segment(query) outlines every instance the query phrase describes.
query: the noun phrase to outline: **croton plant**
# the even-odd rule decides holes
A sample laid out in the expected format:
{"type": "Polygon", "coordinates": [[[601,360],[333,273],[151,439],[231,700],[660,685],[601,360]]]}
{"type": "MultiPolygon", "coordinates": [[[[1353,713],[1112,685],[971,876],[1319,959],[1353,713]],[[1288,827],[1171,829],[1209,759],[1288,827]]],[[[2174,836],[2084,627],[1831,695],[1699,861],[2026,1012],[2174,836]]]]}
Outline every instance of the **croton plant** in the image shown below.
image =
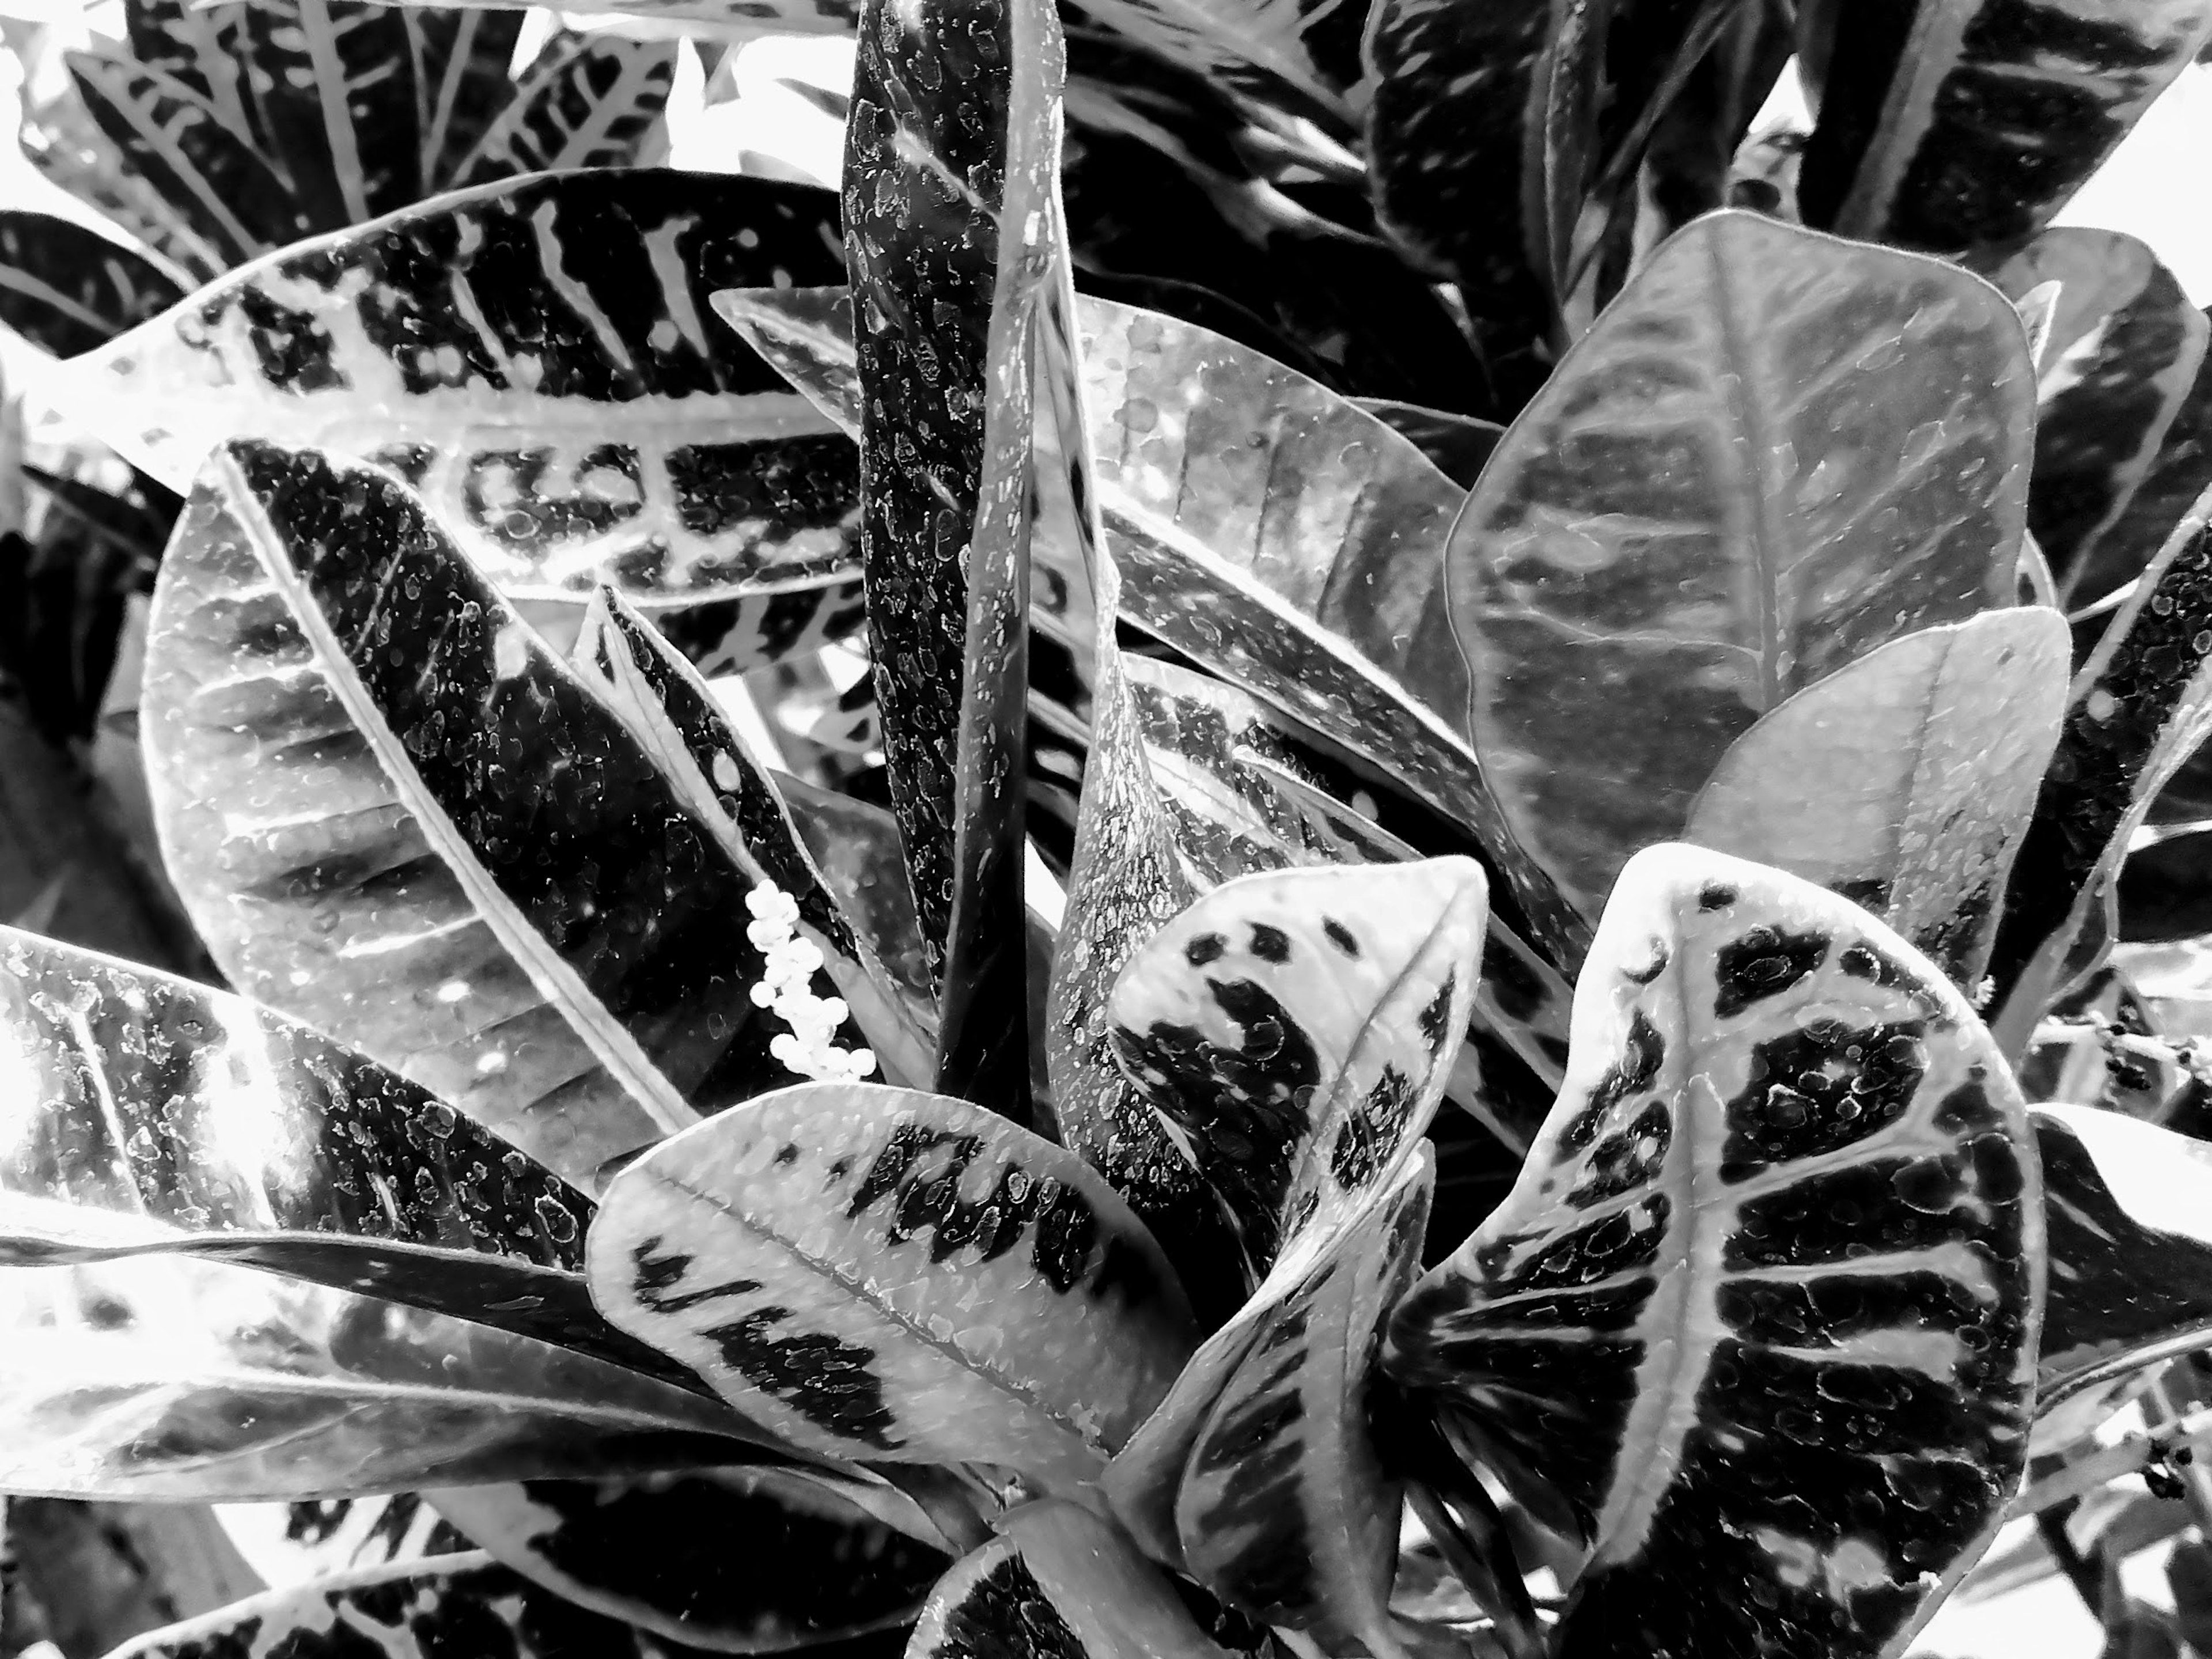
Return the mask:
{"type": "Polygon", "coordinates": [[[705,1652],[1053,1659],[1869,1659],[1903,1653],[1945,1599],[2066,1574],[2127,1656],[2212,1653],[2212,1112],[2179,960],[2212,917],[2212,416],[2206,318],[2141,243],[2048,222],[2212,35],[2212,0],[645,0],[520,52],[520,14],[324,0],[127,0],[122,40],[28,55],[28,149],[113,231],[19,211],[0,222],[0,301],[14,388],[51,409],[9,534],[0,660],[57,741],[135,744],[161,869],[206,954],[173,974],[18,928],[0,934],[0,1492],[103,1501],[354,1507],[313,1577],[137,1638],[149,1659],[622,1659],[705,1652]],[[676,64],[793,30],[857,36],[838,191],[749,156],[716,174],[659,167],[676,64]],[[1814,113],[1805,131],[1753,123],[1785,74],[1814,113]],[[2170,1596],[2117,1570],[2158,1548],[2170,1596]]]}

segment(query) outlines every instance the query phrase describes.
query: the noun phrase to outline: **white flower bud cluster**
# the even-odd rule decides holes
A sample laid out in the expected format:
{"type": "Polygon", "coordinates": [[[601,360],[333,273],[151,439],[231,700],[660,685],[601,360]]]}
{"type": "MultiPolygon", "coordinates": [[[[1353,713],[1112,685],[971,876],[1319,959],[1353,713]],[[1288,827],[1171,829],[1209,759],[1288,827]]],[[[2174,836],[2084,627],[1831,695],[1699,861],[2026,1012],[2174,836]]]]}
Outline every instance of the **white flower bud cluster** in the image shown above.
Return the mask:
{"type": "Polygon", "coordinates": [[[747,927],[747,938],[766,957],[765,978],[750,988],[753,1004],[771,1011],[793,1029],[774,1038],[769,1048],[775,1057],[797,1076],[822,1080],[860,1080],[876,1070],[876,1056],[866,1048],[848,1051],[837,1046],[834,1037],[850,1011],[842,998],[815,996],[811,980],[824,965],[821,951],[810,940],[794,936],[799,910],[794,899],[765,879],[748,894],[745,905],[753,920],[747,927]]]}

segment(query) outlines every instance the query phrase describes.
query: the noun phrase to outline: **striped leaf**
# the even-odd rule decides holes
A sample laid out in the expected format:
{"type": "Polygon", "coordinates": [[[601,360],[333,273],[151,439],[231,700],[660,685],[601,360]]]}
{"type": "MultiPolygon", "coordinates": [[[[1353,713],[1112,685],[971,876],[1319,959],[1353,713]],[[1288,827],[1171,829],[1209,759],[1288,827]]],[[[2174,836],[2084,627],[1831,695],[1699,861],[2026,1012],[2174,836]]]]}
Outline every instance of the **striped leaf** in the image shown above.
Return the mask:
{"type": "MultiPolygon", "coordinates": [[[[1587,929],[1508,835],[1464,728],[1468,672],[1446,613],[1438,550],[1466,497],[1407,438],[1328,389],[1224,337],[1160,315],[1086,296],[1079,300],[1087,420],[1109,547],[1124,582],[1123,614],[1207,669],[1251,692],[1400,784],[1451,822],[1473,828],[1547,945],[1579,939],[1587,929]]],[[[840,294],[718,295],[716,307],[829,417],[845,425],[858,410],[848,308],[840,294]]]]}
{"type": "Polygon", "coordinates": [[[2057,740],[2070,668],[2070,635],[2060,612],[2023,606],[1905,635],[1785,699],[1730,746],[1691,810],[1685,840],[1787,871],[1866,906],[1931,959],[1955,983],[1970,990],[1983,978],[2009,873],[2057,740]]]}
{"type": "Polygon", "coordinates": [[[0,1262],[15,1266],[112,1260],[146,1253],[228,1261],[481,1323],[652,1374],[677,1375],[656,1353],[609,1327],[592,1306],[582,1278],[582,1235],[592,1207],[581,1194],[410,1084],[370,1061],[243,1000],[10,929],[0,929],[0,1046],[11,1080],[10,1135],[0,1152],[0,1262]]]}
{"type": "Polygon", "coordinates": [[[142,255],[80,224],[35,211],[0,210],[0,322],[46,351],[64,357],[90,350],[176,302],[183,295],[176,283],[142,255]]]}
{"type": "Polygon", "coordinates": [[[1418,1150],[1390,1189],[1371,1193],[1366,1213],[1344,1228],[1340,1243],[1280,1292],[1249,1350],[1226,1382],[1194,1443],[1176,1500],[1176,1522],[1188,1571],[1214,1594],[1257,1620],[1306,1631],[1336,1653],[1354,1641],[1373,1655],[1390,1654],[1395,1646],[1389,1607],[1403,1498],[1400,1482],[1387,1473],[1369,1422],[1384,1320],[1419,1272],[1433,1175],[1426,1150],[1418,1150]]]}
{"type": "Polygon", "coordinates": [[[612,1322],[690,1364],[726,1398],[802,1447],[836,1456],[890,1462],[984,1462],[1010,1466],[1057,1490],[1090,1480],[1163,1395],[1196,1341],[1182,1294],[1160,1249],[1105,1182],[1074,1157],[982,1108],[948,1097],[862,1084],[817,1084],[774,1092],[663,1144],[615,1177],[587,1242],[591,1284],[612,1322]]]}
{"type": "Polygon", "coordinates": [[[754,1653],[806,1647],[913,1622],[932,1586],[951,1564],[944,1552],[914,1534],[930,1528],[899,1493],[879,1489],[905,1510],[906,1531],[878,1518],[849,1493],[862,1487],[793,1470],[740,1468],[675,1477],[597,1483],[538,1481],[434,1491],[427,1496],[445,1517],[499,1561],[567,1601],[685,1646],[714,1651],[754,1653]]]}
{"type": "Polygon", "coordinates": [[[479,137],[515,95],[511,68],[525,21],[519,11],[421,6],[399,10],[411,45],[420,172],[426,195],[452,188],[457,168],[474,152],[479,137]]]}
{"type": "Polygon", "coordinates": [[[1085,17],[1147,47],[1191,72],[1297,114],[1320,120],[1328,130],[1348,137],[1357,125],[1350,89],[1360,78],[1358,8],[1335,6],[1324,0],[1083,0],[1085,17]]]}
{"type": "Polygon", "coordinates": [[[871,0],[864,6],[843,173],[846,261],[861,322],[855,338],[863,505],[861,545],[872,663],[891,797],[942,1015],[936,1087],[1027,1119],[1028,1043],[1022,918],[1023,746],[1033,460],[1034,316],[1054,262],[1059,100],[1066,68],[1056,11],[1041,0],[871,0]]]}
{"type": "MultiPolygon", "coordinates": [[[[860,13],[860,0],[595,0],[591,15],[630,20],[641,34],[657,38],[665,32],[699,35],[734,44],[762,35],[823,34],[852,37],[860,13]]],[[[453,0],[395,0],[395,5],[434,13],[454,9],[453,0]]],[[[533,0],[466,0],[495,11],[526,9],[533,0]]]]}
{"type": "Polygon", "coordinates": [[[526,173],[634,165],[664,111],[675,75],[678,43],[672,40],[635,41],[603,35],[566,35],[532,63],[503,109],[489,122],[471,151],[452,169],[450,185],[461,187],[489,184],[526,173]]]}
{"type": "Polygon", "coordinates": [[[1487,908],[1486,881],[1472,860],[1452,858],[1361,868],[1296,869],[1248,876],[1216,888],[1169,922],[1121,968],[1109,1006],[1115,1055],[1142,1097],[1188,1134],[1199,1167],[1232,1216],[1252,1280],[1263,1279],[1286,1242],[1319,1211],[1335,1211],[1375,1188],[1416,1145],[1441,1098],[1473,1000],[1487,908]]]}
{"type": "Polygon", "coordinates": [[[733,281],[822,280],[838,270],[834,204],[818,191],[753,180],[641,170],[525,179],[453,197],[286,252],[231,276],[71,366],[58,393],[84,422],[167,484],[188,489],[209,449],[235,437],[331,447],[377,461],[417,489],[471,558],[509,594],[581,604],[602,575],[648,605],[684,604],[802,588],[848,574],[857,507],[851,448],[742,346],[707,324],[707,294],[733,281]]]}
{"type": "Polygon", "coordinates": [[[149,626],[143,720],[155,806],[171,875],[218,963],[240,988],[352,1042],[592,1192],[608,1162],[791,1075],[772,1050],[782,1023],[749,1000],[766,962],[747,935],[749,882],[660,762],[489,586],[408,494],[379,471],[246,442],[228,447],[210,465],[165,560],[149,626]]]}
{"type": "Polygon", "coordinates": [[[1432,1397],[1512,1485],[1564,1499],[1594,1547],[1557,1638],[1559,1659],[1773,1651],[1891,1656],[1987,1545],[2024,1470],[2042,1291],[2043,1199],[2018,1088],[1964,999],[1911,946],[1855,905],[1791,876],[1702,850],[1668,845],[1641,853],[1622,872],[1577,988],[1568,1081],[1512,1195],[1394,1316],[1389,1363],[1401,1382],[1432,1397]]]}
{"type": "Polygon", "coordinates": [[[2184,393],[2141,479],[2134,486],[2120,510],[2091,549],[2092,566],[2076,580],[2075,590],[2083,602],[2104,599],[2149,568],[2173,531],[2212,482],[2212,353],[2208,353],[2184,393]]]}
{"type": "Polygon", "coordinates": [[[1028,1659],[1227,1659],[1226,1654],[1199,1628],[1172,1585],[1133,1552],[1118,1531],[1071,1503],[1048,1502],[1025,1505],[1006,1516],[995,1540],[961,1560],[933,1591],[907,1651],[909,1659],[980,1659],[1002,1654],[1028,1659]]]}
{"type": "Polygon", "coordinates": [[[219,1262],[168,1256],[88,1265],[0,1267],[0,1489],[108,1501],[285,1500],[378,1493],[440,1484],[611,1475],[771,1458],[758,1431],[711,1399],[605,1363],[483,1326],[219,1262]]]}
{"type": "Polygon", "coordinates": [[[268,152],[289,177],[311,233],[335,231],[408,205],[424,193],[416,118],[416,60],[412,38],[398,10],[366,0],[248,0],[244,20],[245,68],[266,126],[268,152]]]}
{"type": "Polygon", "coordinates": [[[225,126],[239,137],[258,147],[266,146],[267,132],[261,94],[251,72],[246,31],[249,7],[243,3],[198,6],[187,0],[125,0],[123,9],[131,57],[191,90],[208,103],[225,126]]]}
{"type": "Polygon", "coordinates": [[[2048,352],[2039,366],[2036,447],[2027,521],[2059,581],[2059,592],[2078,602],[2100,597],[2138,574],[2150,550],[2131,550],[2128,538],[2104,546],[2155,462],[2205,356],[2208,322],[2147,246],[2130,236],[2084,228],[2049,228],[1989,274],[2016,301],[2045,283],[2060,283],[2048,352]]]}
{"type": "Polygon", "coordinates": [[[2098,0],[1910,0],[1871,15],[1839,0],[1814,0],[1800,10],[1800,39],[1827,42],[1808,94],[1820,117],[1805,154],[1799,196],[1805,222],[1850,237],[1948,252],[2020,240],[2045,225],[2124,137],[2136,118],[2212,38],[2212,6],[2201,0],[2149,0],[2119,7],[2098,0]]]}
{"type": "Polygon", "coordinates": [[[1787,696],[1901,634],[2013,603],[2033,432],[2033,376],[2016,313],[1997,291],[1950,264],[1839,242],[1743,211],[1711,215],[1666,242],[1569,356],[1503,441],[1455,527],[1446,561],[1452,609],[1474,680],[1465,718],[1510,830],[1586,913],[1594,913],[1621,865],[1638,848],[1680,833],[1697,792],[1734,739],[1787,696]]]}

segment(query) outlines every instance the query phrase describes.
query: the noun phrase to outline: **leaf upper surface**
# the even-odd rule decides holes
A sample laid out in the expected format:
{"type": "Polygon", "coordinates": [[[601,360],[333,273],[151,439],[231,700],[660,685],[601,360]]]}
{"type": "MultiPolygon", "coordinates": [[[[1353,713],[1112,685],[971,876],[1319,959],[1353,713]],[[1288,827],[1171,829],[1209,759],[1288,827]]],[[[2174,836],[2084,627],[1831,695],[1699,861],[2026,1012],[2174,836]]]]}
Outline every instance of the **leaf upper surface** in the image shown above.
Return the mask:
{"type": "Polygon", "coordinates": [[[118,242],[70,221],[33,211],[0,211],[0,321],[46,350],[64,357],[90,349],[173,304],[182,295],[175,282],[146,258],[118,242]]]}

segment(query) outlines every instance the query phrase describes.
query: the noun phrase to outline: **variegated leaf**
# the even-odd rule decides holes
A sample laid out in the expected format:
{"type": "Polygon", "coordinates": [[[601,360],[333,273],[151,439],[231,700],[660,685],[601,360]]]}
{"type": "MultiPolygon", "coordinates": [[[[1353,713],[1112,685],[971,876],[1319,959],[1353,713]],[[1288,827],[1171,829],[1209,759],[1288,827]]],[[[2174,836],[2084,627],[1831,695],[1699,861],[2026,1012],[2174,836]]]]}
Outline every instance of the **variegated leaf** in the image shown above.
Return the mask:
{"type": "Polygon", "coordinates": [[[592,1308],[580,1273],[590,1201],[434,1097],[368,1060],[238,998],[10,929],[0,929],[0,1062],[10,1098],[0,1144],[0,1263],[19,1266],[173,1254],[229,1261],[489,1325],[653,1374],[679,1376],[656,1352],[609,1327],[592,1308]]]}
{"type": "MultiPolygon", "coordinates": [[[[1447,616],[1438,549],[1466,497],[1407,438],[1326,388],[1219,336],[1158,314],[1085,296],[1078,301],[1089,432],[1108,544],[1123,581],[1124,616],[1353,754],[1480,838],[1547,944],[1580,940],[1587,929],[1507,834],[1464,728],[1468,668],[1447,616]]],[[[849,427],[858,408],[848,307],[842,294],[717,295],[716,307],[830,418],[849,427]]]]}
{"type": "Polygon", "coordinates": [[[2102,544],[2148,472],[2205,357],[2208,323],[2148,247],[2133,237],[2078,226],[2047,228],[1989,274],[2016,301],[2039,285],[2059,283],[2047,357],[2039,364],[2038,424],[2027,521],[2058,579],[2060,595],[2076,601],[2100,597],[2138,574],[2146,556],[2119,543],[2106,557],[2102,544]]]}
{"type": "Polygon", "coordinates": [[[142,255],[78,223],[36,211],[0,210],[0,323],[53,355],[67,356],[91,349],[170,306],[183,295],[176,283],[142,255]]]}
{"type": "Polygon", "coordinates": [[[1578,987],[1568,1080],[1512,1195],[1395,1313],[1389,1364],[1401,1382],[1428,1394],[1511,1485],[1563,1498],[1595,1547],[1558,1637],[1560,1659],[1732,1654],[1891,1655],[1988,1544],[2025,1468],[2042,1293],[2043,1202],[2026,1113],[2007,1067],[1960,993],[1902,939],[1851,903],[1785,873],[1695,848],[1668,845],[1642,853],[1622,872],[1578,987]]]}
{"type": "Polygon", "coordinates": [[[1788,871],[1865,906],[1920,949],[1955,983],[1970,990],[1982,979],[2009,872],[2057,742],[2070,665],[2070,635],[2060,612],[2023,606],[1908,635],[1875,650],[1781,702],[1730,746],[1690,811],[1685,840],[1788,871]]]}
{"type": "Polygon", "coordinates": [[[1034,318],[1054,262],[1059,100],[1066,67],[1056,11],[1041,0],[866,0],[842,173],[846,261],[861,322],[854,335],[863,500],[861,544],[872,671],[891,797],[941,1011],[936,1087],[1027,1120],[1028,1044],[1022,921],[1023,759],[1033,455],[1034,318]]]}
{"type": "Polygon", "coordinates": [[[1368,1421],[1384,1321],[1419,1272],[1433,1172],[1426,1150],[1419,1149],[1389,1189],[1370,1193],[1365,1212],[1343,1227],[1340,1241],[1288,1286],[1271,1279],[1261,1299],[1273,1305],[1249,1350],[1227,1380],[1193,1445],[1176,1500],[1176,1528],[1188,1571],[1217,1595],[1260,1621],[1304,1630],[1337,1652],[1351,1641],[1379,1656],[1396,1648],[1389,1607],[1402,1503],[1401,1484],[1386,1472],[1368,1421]]]}
{"type": "Polygon", "coordinates": [[[639,41],[603,35],[565,35],[532,63],[507,103],[453,171],[451,184],[457,188],[487,184],[523,173],[633,165],[665,108],[675,75],[678,42],[672,40],[639,41]]]}
{"type": "Polygon", "coordinates": [[[119,1501],[283,1499],[368,1494],[449,1483],[608,1475],[771,1458],[762,1432],[713,1400],[605,1363],[475,1323],[220,1263],[167,1256],[78,1266],[0,1267],[0,1490],[119,1501]]]}
{"type": "Polygon", "coordinates": [[[267,133],[267,151],[287,174],[310,233],[335,231],[399,209],[422,198],[424,188],[416,121],[417,111],[414,41],[398,10],[367,0],[247,0],[243,28],[246,71],[267,133]]]}
{"type": "Polygon", "coordinates": [[[2077,597],[2086,602],[2105,601],[2148,569],[2177,526],[2212,483],[2212,353],[2208,353],[2185,391],[2142,476],[2090,551],[2094,568],[2076,582],[2077,597]]]}
{"type": "Polygon", "coordinates": [[[933,1593],[907,1651],[908,1659],[987,1659],[1001,1655],[1028,1659],[1227,1659],[1227,1653],[1202,1632],[1170,1583],[1130,1549],[1120,1532],[1071,1503],[1050,1501],[1023,1506],[1006,1517],[997,1539],[959,1561],[933,1593]]]}
{"type": "Polygon", "coordinates": [[[190,0],[125,0],[123,9],[131,57],[198,94],[237,137],[257,147],[265,147],[268,136],[260,94],[251,74],[246,33],[248,4],[199,5],[190,0]]]}
{"type": "Polygon", "coordinates": [[[1115,1056],[1144,1099],[1188,1134],[1198,1166],[1232,1215],[1253,1281],[1263,1279],[1285,1243],[1319,1211],[1333,1211],[1374,1189],[1414,1147],[1440,1099],[1471,1008],[1486,915],[1486,882],[1473,860],[1455,858],[1360,868],[1295,869],[1244,877],[1212,890],[1164,927],[1121,969],[1109,1007],[1115,1056]]]}
{"type": "Polygon", "coordinates": [[[769,881],[793,899],[799,909],[795,931],[822,951],[827,972],[894,1081],[919,1085],[932,1075],[936,1054],[936,1010],[923,985],[918,991],[878,957],[872,930],[856,930],[809,852],[774,777],[760,766],[725,720],[709,689],[682,656],[611,589],[603,589],[586,615],[575,659],[579,670],[677,785],[680,793],[752,882],[769,881]]]}
{"type": "Polygon", "coordinates": [[[413,1492],[362,1498],[308,1499],[286,1503],[219,1504],[212,1506],[216,1519],[234,1546],[269,1589],[293,1589],[319,1579],[469,1550],[471,1543],[413,1492]]]}
{"type": "Polygon", "coordinates": [[[1196,1341],[1187,1304],[1159,1247],[1105,1182],[1079,1159],[982,1108],[948,1097],[875,1085],[819,1084],[776,1091],[663,1144],[615,1178],[586,1243],[593,1293],[613,1322],[690,1364],[728,1398],[801,1446],[832,1455],[891,1462],[987,1462],[1015,1467],[1055,1489],[1090,1480],[1164,1393],[1196,1341]]]}
{"type": "Polygon", "coordinates": [[[410,495],[377,471],[245,442],[217,456],[165,560],[148,642],[144,738],[167,866],[212,952],[241,988],[354,1042],[591,1192],[610,1161],[790,1074],[772,1050],[781,1024],[748,998],[766,963],[746,933],[749,880],[646,747],[475,571],[410,495]]]}
{"type": "Polygon", "coordinates": [[[465,551],[505,592],[581,604],[601,576],[647,605],[696,603],[849,579],[857,506],[851,447],[742,346],[706,330],[707,294],[733,281],[822,280],[839,271],[834,203],[821,192],[756,180],[642,170],[526,179],[459,194],[276,256],[196,295],[189,302],[74,363],[58,393],[88,425],[173,488],[188,489],[209,449],[235,437],[327,447],[378,462],[420,491],[465,551]]]}
{"type": "Polygon", "coordinates": [[[904,1505],[904,1528],[888,1524],[849,1495],[861,1487],[794,1470],[742,1468],[599,1483],[538,1481],[434,1491],[426,1495],[440,1512],[495,1559],[564,1601],[686,1646],[713,1651],[754,1653],[805,1648],[912,1622],[949,1558],[918,1535],[930,1528],[902,1495],[884,1487],[888,1510],[904,1505]]]}
{"type": "Polygon", "coordinates": [[[1870,16],[1839,0],[1813,0],[1800,11],[1801,38],[1815,34],[1830,42],[1809,97],[1820,117],[1805,154],[1799,198],[1806,223],[1851,237],[1946,252],[2021,240],[2045,225],[2118,143],[2138,117],[2212,38],[2212,6],[2201,0],[1911,0],[1870,16]]]}
{"type": "Polygon", "coordinates": [[[474,153],[478,139],[515,96],[512,67],[525,20],[518,11],[423,5],[402,8],[399,13],[411,40],[420,171],[427,195],[451,188],[458,168],[474,153]]]}
{"type": "MultiPolygon", "coordinates": [[[[821,34],[851,37],[861,12],[860,0],[593,0],[590,15],[621,20],[644,38],[699,34],[733,44],[762,35],[821,34]]],[[[496,10],[526,9],[534,0],[464,0],[467,3],[496,10]]],[[[451,9],[455,0],[394,0],[395,5],[434,11],[451,9]]]]}
{"type": "Polygon", "coordinates": [[[1638,848],[1680,832],[1695,794],[1731,742],[1785,696],[1901,634],[2012,604],[2033,433],[2033,376],[2017,313],[1996,289],[1950,265],[1917,256],[1845,244],[1742,211],[1710,215],[1666,242],[1574,349],[1500,446],[1454,529],[1446,562],[1452,609],[1474,677],[1466,722],[1513,834],[1587,912],[1594,912],[1622,864],[1638,848]]]}

